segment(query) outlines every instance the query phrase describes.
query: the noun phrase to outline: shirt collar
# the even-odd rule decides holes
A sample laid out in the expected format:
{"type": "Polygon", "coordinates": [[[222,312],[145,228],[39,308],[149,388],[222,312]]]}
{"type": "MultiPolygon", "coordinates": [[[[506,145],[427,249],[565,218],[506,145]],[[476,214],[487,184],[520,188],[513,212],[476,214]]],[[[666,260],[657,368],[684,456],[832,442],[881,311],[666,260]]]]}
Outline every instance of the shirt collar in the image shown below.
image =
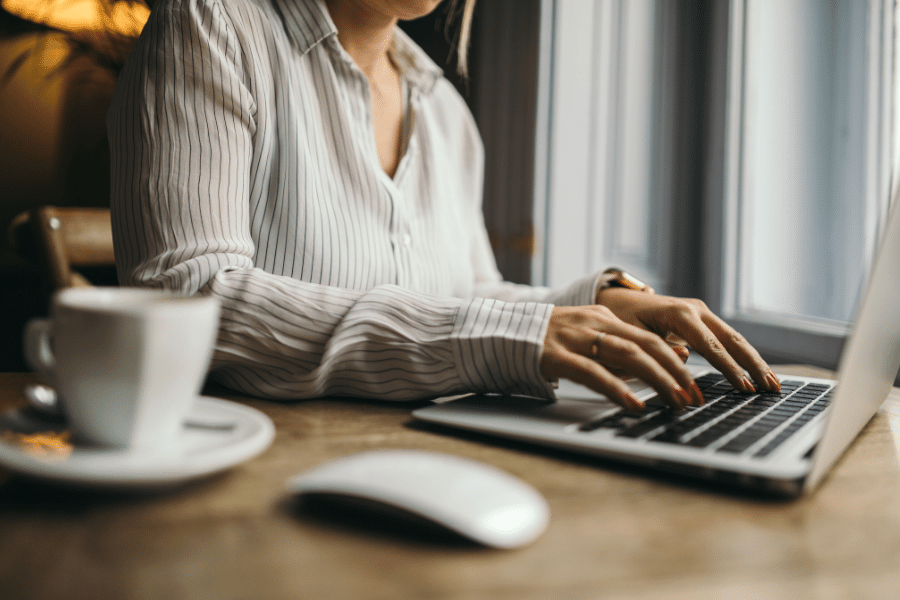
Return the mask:
{"type": "Polygon", "coordinates": [[[296,46],[301,55],[308,53],[311,49],[331,36],[336,36],[337,30],[323,1],[319,0],[273,0],[273,4],[281,15],[288,35],[296,46]]]}
{"type": "MultiPolygon", "coordinates": [[[[287,33],[301,54],[306,54],[313,48],[333,36],[337,45],[337,30],[325,5],[323,0],[273,0],[284,21],[287,33]]],[[[409,36],[398,27],[395,31],[392,50],[392,56],[412,88],[423,94],[430,93],[438,79],[442,78],[443,72],[409,36]]]]}
{"type": "Polygon", "coordinates": [[[443,72],[419,46],[403,31],[398,26],[395,30],[392,51],[392,57],[412,88],[416,89],[424,94],[429,94],[436,82],[443,76],[443,72]]]}

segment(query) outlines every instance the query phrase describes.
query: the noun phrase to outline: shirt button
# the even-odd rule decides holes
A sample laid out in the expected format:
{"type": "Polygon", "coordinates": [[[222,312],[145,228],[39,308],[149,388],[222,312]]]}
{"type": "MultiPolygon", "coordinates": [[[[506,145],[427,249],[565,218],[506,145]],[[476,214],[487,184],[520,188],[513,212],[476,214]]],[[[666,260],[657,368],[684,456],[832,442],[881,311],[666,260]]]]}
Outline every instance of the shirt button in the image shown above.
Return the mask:
{"type": "Polygon", "coordinates": [[[411,243],[411,236],[408,234],[403,234],[400,236],[400,240],[401,244],[408,247],[411,243]]]}

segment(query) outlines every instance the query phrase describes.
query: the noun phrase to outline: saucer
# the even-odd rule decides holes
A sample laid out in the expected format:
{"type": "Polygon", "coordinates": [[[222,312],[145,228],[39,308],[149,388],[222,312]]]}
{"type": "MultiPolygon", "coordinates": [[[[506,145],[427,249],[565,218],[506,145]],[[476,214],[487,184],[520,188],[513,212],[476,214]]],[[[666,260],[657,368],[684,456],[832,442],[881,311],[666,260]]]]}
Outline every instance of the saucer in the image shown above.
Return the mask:
{"type": "Polygon", "coordinates": [[[234,466],[258,455],[270,445],[274,437],[274,427],[270,419],[258,410],[238,403],[211,397],[197,397],[186,422],[224,423],[229,426],[199,427],[185,426],[178,437],[164,448],[149,450],[111,448],[81,445],[70,441],[70,433],[64,422],[50,419],[43,420],[24,409],[11,410],[0,420],[0,466],[25,475],[58,482],[101,487],[148,488],[172,485],[208,475],[234,466]]]}

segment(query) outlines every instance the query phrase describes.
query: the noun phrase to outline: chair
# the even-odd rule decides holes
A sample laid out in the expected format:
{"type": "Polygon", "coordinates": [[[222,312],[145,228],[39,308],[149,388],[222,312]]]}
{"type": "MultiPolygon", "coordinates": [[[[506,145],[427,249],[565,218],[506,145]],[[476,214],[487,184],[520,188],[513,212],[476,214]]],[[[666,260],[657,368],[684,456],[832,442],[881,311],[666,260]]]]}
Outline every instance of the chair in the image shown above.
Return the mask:
{"type": "Polygon", "coordinates": [[[47,300],[58,290],[69,287],[115,283],[114,271],[115,267],[110,215],[109,208],[43,206],[21,213],[13,219],[9,230],[10,244],[22,258],[32,263],[38,270],[47,300]]]}

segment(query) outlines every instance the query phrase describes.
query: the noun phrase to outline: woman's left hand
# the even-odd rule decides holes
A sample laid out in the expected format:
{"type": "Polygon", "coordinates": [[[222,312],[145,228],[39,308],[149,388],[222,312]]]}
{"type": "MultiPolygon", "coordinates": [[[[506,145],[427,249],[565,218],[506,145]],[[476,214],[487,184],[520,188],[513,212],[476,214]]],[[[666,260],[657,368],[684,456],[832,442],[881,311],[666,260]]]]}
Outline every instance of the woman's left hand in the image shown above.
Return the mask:
{"type": "Polygon", "coordinates": [[[655,333],[665,339],[680,338],[723,374],[736,389],[749,392],[755,390],[754,381],[761,389],[774,392],[780,390],[780,382],[767,364],[745,338],[712,312],[701,300],[676,298],[622,288],[610,287],[598,293],[597,302],[607,307],[623,321],[655,333]]]}

